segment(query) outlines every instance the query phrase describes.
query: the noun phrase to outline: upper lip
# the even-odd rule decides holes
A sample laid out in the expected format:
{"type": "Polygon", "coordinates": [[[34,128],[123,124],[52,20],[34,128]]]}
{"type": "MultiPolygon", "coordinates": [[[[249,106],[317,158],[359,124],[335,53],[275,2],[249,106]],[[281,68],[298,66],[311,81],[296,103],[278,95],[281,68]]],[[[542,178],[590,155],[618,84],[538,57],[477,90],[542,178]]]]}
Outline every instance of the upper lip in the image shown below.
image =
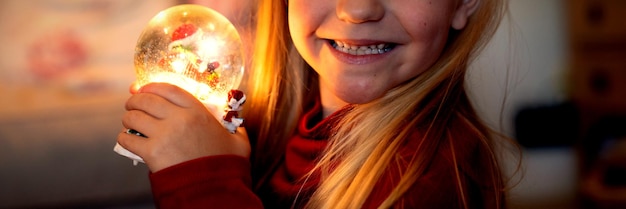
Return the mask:
{"type": "Polygon", "coordinates": [[[364,40],[366,39],[358,40],[353,40],[335,39],[328,39],[331,41],[344,43],[349,45],[358,46],[366,46],[384,44],[393,44],[391,43],[382,41],[372,40],[364,40]]]}

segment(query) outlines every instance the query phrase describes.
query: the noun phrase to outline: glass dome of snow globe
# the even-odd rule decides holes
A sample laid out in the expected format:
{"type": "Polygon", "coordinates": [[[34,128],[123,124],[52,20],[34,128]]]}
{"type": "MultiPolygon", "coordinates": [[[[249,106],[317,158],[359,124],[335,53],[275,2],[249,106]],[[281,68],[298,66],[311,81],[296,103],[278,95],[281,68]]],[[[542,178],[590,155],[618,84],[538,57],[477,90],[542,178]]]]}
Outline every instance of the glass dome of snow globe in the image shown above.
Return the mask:
{"type": "Polygon", "coordinates": [[[150,20],[138,39],[135,52],[134,61],[137,79],[135,84],[142,86],[151,82],[164,82],[176,85],[189,92],[203,103],[217,105],[225,103],[228,92],[232,89],[236,89],[241,81],[244,70],[243,48],[241,39],[234,25],[225,17],[216,11],[204,6],[191,4],[184,4],[171,7],[160,12],[150,20]]]}

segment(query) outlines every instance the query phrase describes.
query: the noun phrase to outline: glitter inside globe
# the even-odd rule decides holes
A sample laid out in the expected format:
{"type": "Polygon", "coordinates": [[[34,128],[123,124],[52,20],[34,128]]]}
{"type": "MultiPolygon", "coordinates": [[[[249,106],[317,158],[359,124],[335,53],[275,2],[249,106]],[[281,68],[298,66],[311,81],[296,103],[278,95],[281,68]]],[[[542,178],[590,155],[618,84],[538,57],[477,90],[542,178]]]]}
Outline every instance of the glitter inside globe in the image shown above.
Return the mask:
{"type": "Polygon", "coordinates": [[[209,8],[198,5],[186,4],[171,7],[162,11],[152,18],[138,39],[134,61],[137,79],[136,84],[142,86],[151,82],[164,82],[176,85],[192,94],[204,104],[223,104],[228,93],[232,89],[236,89],[240,82],[244,71],[243,50],[241,39],[236,29],[228,19],[219,13],[209,8]]]}

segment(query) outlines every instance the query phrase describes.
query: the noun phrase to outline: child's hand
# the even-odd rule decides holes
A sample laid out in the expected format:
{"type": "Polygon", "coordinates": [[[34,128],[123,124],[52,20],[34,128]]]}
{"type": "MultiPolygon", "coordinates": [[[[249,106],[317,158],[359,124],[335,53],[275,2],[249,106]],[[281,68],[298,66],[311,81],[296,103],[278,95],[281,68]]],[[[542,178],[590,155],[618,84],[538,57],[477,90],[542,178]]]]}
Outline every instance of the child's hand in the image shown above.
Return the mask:
{"type": "Polygon", "coordinates": [[[221,124],[207,109],[203,104],[187,92],[174,85],[162,83],[147,84],[136,92],[131,85],[131,93],[135,93],[129,99],[126,104],[127,111],[122,120],[125,129],[132,129],[142,133],[145,137],[129,134],[123,132],[118,135],[118,143],[125,148],[141,157],[152,172],[186,161],[205,156],[231,154],[248,157],[251,149],[245,131],[242,127],[234,134],[229,133],[221,124]]]}

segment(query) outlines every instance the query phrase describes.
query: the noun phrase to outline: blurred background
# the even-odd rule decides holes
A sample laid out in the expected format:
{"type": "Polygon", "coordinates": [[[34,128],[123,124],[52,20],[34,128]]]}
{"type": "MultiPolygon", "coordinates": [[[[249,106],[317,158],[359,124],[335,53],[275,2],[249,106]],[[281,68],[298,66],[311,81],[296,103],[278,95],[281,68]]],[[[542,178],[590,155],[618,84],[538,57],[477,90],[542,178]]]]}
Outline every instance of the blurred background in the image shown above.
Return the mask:
{"type": "Polygon", "coordinates": [[[512,159],[505,162],[512,176],[509,205],[514,209],[585,208],[601,209],[605,208],[626,209],[626,22],[623,16],[626,11],[626,0],[510,0],[510,11],[508,19],[504,21],[494,39],[473,67],[469,77],[473,97],[478,109],[487,121],[517,141],[523,149],[521,167],[516,171],[518,161],[512,159]]]}
{"type": "MultiPolygon", "coordinates": [[[[176,4],[191,2],[208,5],[225,14],[244,35],[249,33],[249,0],[159,1],[95,0],[37,0],[29,1],[8,0],[0,2],[0,120],[0,208],[153,208],[146,168],[143,164],[133,166],[130,160],[111,151],[120,130],[124,103],[128,96],[128,86],[134,79],[133,57],[136,40],[146,23],[159,11],[176,4]]],[[[490,44],[469,73],[472,97],[485,120],[521,144],[523,157],[518,171],[518,162],[512,157],[505,159],[508,174],[512,176],[509,205],[514,209],[539,208],[626,208],[626,60],[626,22],[623,17],[626,7],[626,0],[511,0],[509,15],[490,44]]]]}
{"type": "Polygon", "coordinates": [[[153,208],[148,178],[148,171],[144,164],[133,166],[132,161],[113,152],[117,134],[121,132],[121,121],[130,83],[135,79],[134,74],[133,58],[137,39],[148,21],[161,10],[180,3],[196,3],[208,5],[228,17],[238,28],[242,36],[249,33],[247,29],[251,15],[249,0],[231,0],[227,1],[211,0],[182,1],[168,0],[142,1],[120,0],[36,0],[30,1],[8,0],[0,2],[0,75],[0,208],[153,208]]]}

